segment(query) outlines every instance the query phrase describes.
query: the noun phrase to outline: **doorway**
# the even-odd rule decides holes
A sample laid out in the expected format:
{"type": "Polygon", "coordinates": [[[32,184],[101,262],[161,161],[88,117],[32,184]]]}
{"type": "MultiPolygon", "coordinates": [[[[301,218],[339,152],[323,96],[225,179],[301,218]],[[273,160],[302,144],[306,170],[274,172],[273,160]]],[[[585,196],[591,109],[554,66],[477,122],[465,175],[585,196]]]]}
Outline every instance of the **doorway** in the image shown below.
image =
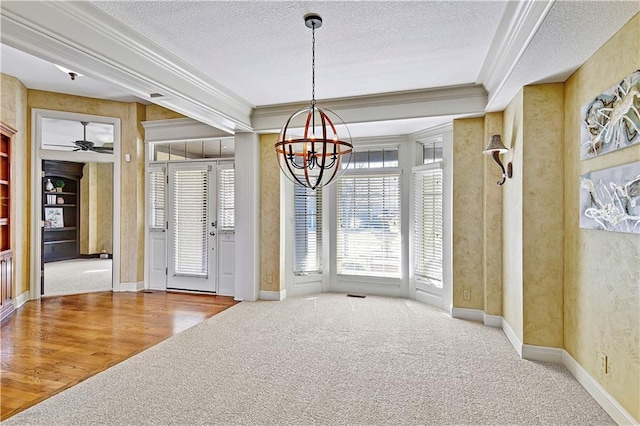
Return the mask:
{"type": "Polygon", "coordinates": [[[149,253],[148,270],[149,288],[214,293],[221,295],[233,295],[233,280],[235,240],[234,215],[234,175],[233,162],[213,160],[159,163],[149,164],[147,185],[148,191],[148,241],[149,253]]]}
{"type": "Polygon", "coordinates": [[[112,290],[113,216],[113,165],[109,163],[88,162],[84,163],[49,160],[43,160],[42,165],[44,176],[42,180],[43,193],[42,266],[43,276],[40,293],[45,296],[54,296],[112,290]]]}
{"type": "Polygon", "coordinates": [[[31,260],[32,270],[30,286],[30,299],[38,299],[43,295],[58,295],[103,290],[119,290],[120,264],[119,260],[120,246],[120,119],[115,118],[33,108],[32,113],[32,159],[31,168],[35,176],[43,178],[32,179],[31,248],[31,260]],[[45,177],[48,162],[66,163],[80,169],[74,180],[69,175],[45,177]],[[47,277],[54,279],[57,274],[65,283],[65,288],[49,288],[47,277]],[[92,177],[92,183],[84,189],[81,180],[84,174],[92,177]],[[82,287],[99,276],[104,276],[96,286],[82,287]],[[91,204],[93,198],[93,207],[81,216],[81,211],[91,204]],[[89,265],[86,258],[92,258],[94,265],[89,265]],[[90,191],[90,185],[102,192],[90,191]],[[81,241],[93,241],[85,246],[81,241]],[[76,285],[71,280],[77,279],[76,285]]]}

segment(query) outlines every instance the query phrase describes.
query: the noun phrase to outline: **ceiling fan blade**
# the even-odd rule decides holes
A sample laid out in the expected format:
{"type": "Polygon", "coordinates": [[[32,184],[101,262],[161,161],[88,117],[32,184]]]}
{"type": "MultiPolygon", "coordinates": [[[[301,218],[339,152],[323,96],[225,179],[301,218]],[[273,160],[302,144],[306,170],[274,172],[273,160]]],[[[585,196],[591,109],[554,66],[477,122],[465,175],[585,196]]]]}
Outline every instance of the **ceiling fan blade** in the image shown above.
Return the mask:
{"type": "Polygon", "coordinates": [[[46,149],[49,146],[58,146],[62,148],[75,148],[75,143],[72,147],[72,145],[59,145],[52,143],[44,143],[42,147],[46,149]]]}
{"type": "Polygon", "coordinates": [[[93,146],[95,147],[90,148],[90,150],[100,153],[105,153],[112,154],[113,152],[113,148],[103,147],[99,147],[93,146]]]}

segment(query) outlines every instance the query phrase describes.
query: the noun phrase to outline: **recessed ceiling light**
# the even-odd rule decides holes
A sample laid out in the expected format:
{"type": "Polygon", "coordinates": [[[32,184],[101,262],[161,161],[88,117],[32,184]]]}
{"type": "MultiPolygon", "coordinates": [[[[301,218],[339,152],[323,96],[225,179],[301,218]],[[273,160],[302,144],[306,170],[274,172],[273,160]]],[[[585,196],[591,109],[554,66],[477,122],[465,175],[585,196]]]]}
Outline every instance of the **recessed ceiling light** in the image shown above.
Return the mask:
{"type": "Polygon", "coordinates": [[[77,72],[61,66],[56,64],[54,64],[58,69],[64,73],[69,75],[71,78],[71,80],[75,80],[76,77],[80,77],[83,76],[83,75],[77,72]]]}

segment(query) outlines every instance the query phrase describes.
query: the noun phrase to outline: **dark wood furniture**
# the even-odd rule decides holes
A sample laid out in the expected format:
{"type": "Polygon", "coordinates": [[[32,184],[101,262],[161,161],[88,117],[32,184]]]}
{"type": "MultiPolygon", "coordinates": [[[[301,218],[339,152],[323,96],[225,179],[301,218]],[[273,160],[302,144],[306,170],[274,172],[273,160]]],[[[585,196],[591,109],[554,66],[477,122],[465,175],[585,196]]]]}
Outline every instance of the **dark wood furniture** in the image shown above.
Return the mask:
{"type": "Polygon", "coordinates": [[[80,184],[84,163],[78,163],[61,161],[43,160],[44,177],[42,181],[43,195],[43,204],[42,218],[44,222],[43,235],[43,261],[47,262],[70,259],[79,257],[80,239],[80,184]],[[46,185],[48,179],[55,185],[58,182],[63,182],[64,186],[61,191],[46,191],[46,185]],[[57,213],[62,213],[61,221],[57,213]],[[51,219],[58,216],[57,220],[51,219]]]}
{"type": "Polygon", "coordinates": [[[12,257],[10,235],[10,228],[11,224],[10,215],[11,196],[10,192],[11,176],[11,160],[10,156],[11,142],[12,138],[16,131],[10,127],[0,123],[0,132],[1,136],[0,149],[0,320],[4,319],[14,311],[13,296],[13,278],[12,257]]]}

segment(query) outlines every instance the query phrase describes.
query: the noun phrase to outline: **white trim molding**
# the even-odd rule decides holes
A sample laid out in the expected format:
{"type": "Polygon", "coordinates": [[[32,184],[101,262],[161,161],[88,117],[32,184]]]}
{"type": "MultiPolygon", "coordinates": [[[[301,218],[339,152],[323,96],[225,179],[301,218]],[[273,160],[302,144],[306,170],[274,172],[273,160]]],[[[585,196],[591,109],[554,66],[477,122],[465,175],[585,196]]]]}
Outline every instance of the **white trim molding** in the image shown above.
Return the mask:
{"type": "Polygon", "coordinates": [[[483,310],[475,309],[453,307],[451,311],[451,316],[454,318],[472,321],[480,322],[487,326],[500,328],[503,324],[502,317],[493,315],[485,314],[483,310]]]}
{"type": "Polygon", "coordinates": [[[640,424],[637,420],[616,401],[580,364],[565,350],[561,350],[561,355],[562,363],[572,374],[576,379],[617,424],[621,425],[636,425],[640,424]]]}
{"type": "Polygon", "coordinates": [[[161,142],[188,141],[198,141],[214,139],[233,138],[233,136],[224,131],[200,122],[190,118],[179,118],[175,119],[170,119],[150,121],[144,121],[141,123],[145,129],[145,143],[161,142]]]}
{"type": "Polygon", "coordinates": [[[280,291],[266,291],[260,290],[259,294],[259,298],[260,300],[271,301],[281,301],[285,299],[286,297],[286,289],[284,289],[280,291]]]}
{"type": "Polygon", "coordinates": [[[224,87],[199,70],[157,44],[152,42],[89,2],[57,2],[4,2],[2,6],[1,22],[3,43],[51,62],[57,63],[88,76],[97,77],[130,92],[139,98],[155,103],[231,133],[237,130],[251,130],[250,117],[252,104],[224,87]],[[151,97],[151,93],[160,93],[159,97],[151,97]]]}
{"type": "Polygon", "coordinates": [[[522,357],[523,351],[523,345],[520,339],[515,332],[504,318],[502,318],[502,329],[508,339],[520,357],[522,357]]]}
{"type": "Polygon", "coordinates": [[[14,307],[16,310],[18,309],[28,301],[30,300],[30,293],[29,289],[18,296],[14,301],[14,307]]]}
{"type": "Polygon", "coordinates": [[[547,362],[562,363],[562,355],[563,349],[554,347],[539,346],[526,344],[522,344],[522,358],[527,360],[547,362]]]}
{"type": "Polygon", "coordinates": [[[483,84],[489,94],[487,106],[487,111],[491,111],[495,99],[514,69],[555,2],[555,0],[536,0],[538,1],[507,2],[504,13],[479,73],[476,83],[483,84]]]}
{"type": "MultiPolygon", "coordinates": [[[[334,99],[319,100],[323,107],[339,112],[340,116],[346,124],[359,123],[460,114],[484,114],[487,101],[487,91],[480,85],[469,84],[449,87],[416,90],[334,99]]],[[[290,103],[268,106],[259,106],[254,109],[252,115],[252,124],[255,131],[261,133],[278,131],[293,111],[309,105],[305,103],[290,103]]]]}
{"type": "Polygon", "coordinates": [[[141,282],[121,282],[118,291],[121,292],[136,292],[140,291],[144,289],[144,281],[139,281],[141,282]]]}

